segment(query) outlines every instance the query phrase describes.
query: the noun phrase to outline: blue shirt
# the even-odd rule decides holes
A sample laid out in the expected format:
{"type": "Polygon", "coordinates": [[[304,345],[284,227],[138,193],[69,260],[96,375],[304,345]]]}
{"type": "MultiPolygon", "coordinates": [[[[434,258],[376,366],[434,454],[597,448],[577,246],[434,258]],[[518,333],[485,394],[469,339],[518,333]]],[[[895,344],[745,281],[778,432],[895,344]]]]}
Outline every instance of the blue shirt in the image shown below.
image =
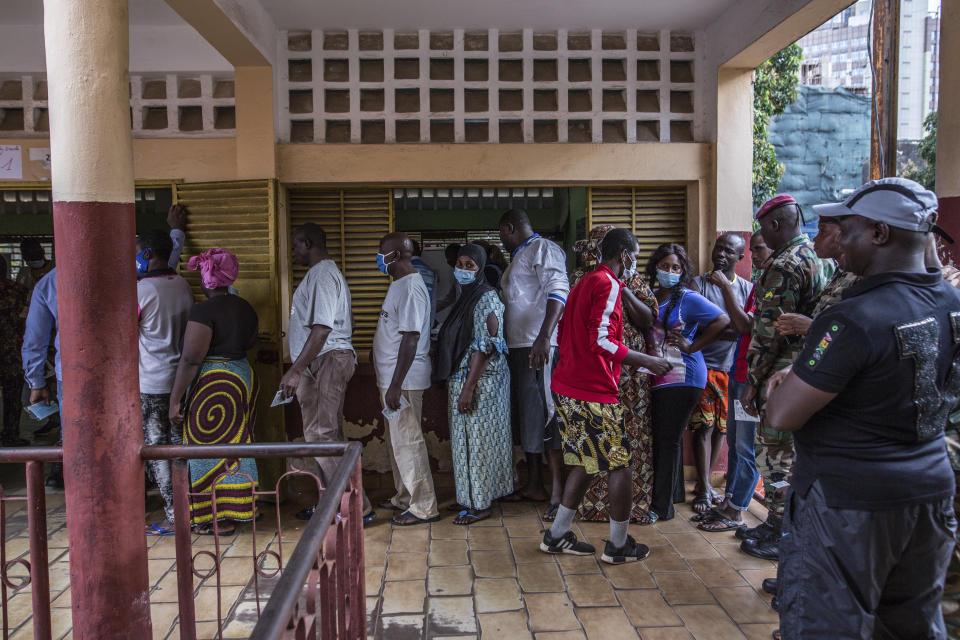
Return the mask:
{"type": "MultiPolygon", "coordinates": [[[[702,389],[706,387],[707,371],[703,355],[700,351],[690,354],[680,352],[677,348],[666,345],[664,341],[666,333],[663,320],[670,304],[670,298],[659,305],[659,315],[651,331],[654,344],[660,351],[662,355],[670,361],[674,368],[664,376],[653,378],[652,388],[661,388],[677,386],[688,386],[702,389]]],[[[665,322],[669,330],[681,325],[681,334],[692,343],[700,331],[725,312],[699,293],[684,288],[679,302],[673,309],[665,322]]]]}
{"type": "MultiPolygon", "coordinates": [[[[58,384],[62,379],[62,372],[57,314],[57,300],[56,267],[40,279],[34,288],[26,322],[24,339],[21,351],[22,363],[25,379],[30,389],[38,389],[46,387],[45,365],[51,336],[55,333],[54,346],[56,351],[55,360],[55,371],[58,384]]],[[[183,249],[185,235],[183,231],[175,229],[169,233],[174,245],[168,265],[172,268],[176,268],[183,249]]]]}

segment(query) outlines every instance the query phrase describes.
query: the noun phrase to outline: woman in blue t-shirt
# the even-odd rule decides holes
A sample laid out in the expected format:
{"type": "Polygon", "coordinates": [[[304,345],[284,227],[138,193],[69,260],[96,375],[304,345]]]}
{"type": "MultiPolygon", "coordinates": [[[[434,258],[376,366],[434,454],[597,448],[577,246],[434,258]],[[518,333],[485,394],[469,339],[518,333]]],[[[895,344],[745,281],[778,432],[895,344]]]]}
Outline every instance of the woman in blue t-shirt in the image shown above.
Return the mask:
{"type": "Polygon", "coordinates": [[[673,503],[675,494],[678,502],[683,502],[682,435],[706,385],[707,371],[701,349],[714,342],[729,326],[730,320],[724,312],[693,289],[693,268],[682,245],[669,243],[658,246],[648,262],[646,272],[659,306],[658,318],[654,324],[650,343],[654,353],[667,359],[674,367],[664,377],[653,377],[651,400],[654,474],[653,496],[650,513],[660,519],[671,519],[674,515],[673,503]]]}

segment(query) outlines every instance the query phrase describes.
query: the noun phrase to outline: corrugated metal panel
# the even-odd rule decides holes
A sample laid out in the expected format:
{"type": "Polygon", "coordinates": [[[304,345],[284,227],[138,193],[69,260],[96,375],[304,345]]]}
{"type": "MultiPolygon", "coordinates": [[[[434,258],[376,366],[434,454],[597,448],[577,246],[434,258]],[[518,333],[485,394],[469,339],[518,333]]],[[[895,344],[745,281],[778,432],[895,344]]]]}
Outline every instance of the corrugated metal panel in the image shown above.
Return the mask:
{"type": "Polygon", "coordinates": [[[271,180],[256,180],[210,183],[176,184],[176,201],[188,207],[186,242],[181,265],[181,272],[194,289],[197,296],[201,298],[199,272],[186,270],[186,262],[189,257],[214,247],[226,249],[236,254],[240,265],[239,276],[234,286],[240,293],[258,312],[261,333],[279,336],[278,317],[277,256],[274,217],[275,203],[274,186],[271,180]]]}
{"type": "Polygon", "coordinates": [[[686,237],[686,189],[683,185],[671,186],[601,187],[590,187],[588,195],[589,207],[588,228],[605,223],[619,227],[632,229],[638,238],[640,245],[639,264],[644,264],[656,247],[667,242],[685,243],[686,237]]]}
{"type": "MultiPolygon", "coordinates": [[[[321,226],[327,232],[327,249],[344,274],[352,295],[354,328],[353,341],[356,349],[371,349],[380,308],[390,282],[389,278],[376,271],[375,261],[380,239],[392,230],[393,221],[392,194],[390,189],[332,189],[304,187],[289,190],[290,229],[294,229],[309,221],[321,226]]],[[[305,268],[294,266],[292,272],[294,287],[302,280],[305,268]]]]}

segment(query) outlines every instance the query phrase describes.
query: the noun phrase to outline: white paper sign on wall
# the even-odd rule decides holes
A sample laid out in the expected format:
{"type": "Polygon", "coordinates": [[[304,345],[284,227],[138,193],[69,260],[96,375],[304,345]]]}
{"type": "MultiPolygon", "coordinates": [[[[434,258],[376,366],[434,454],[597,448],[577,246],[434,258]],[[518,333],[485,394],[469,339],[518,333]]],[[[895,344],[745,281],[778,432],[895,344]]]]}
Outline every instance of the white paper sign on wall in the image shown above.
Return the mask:
{"type": "Polygon", "coordinates": [[[45,170],[50,170],[51,166],[50,157],[50,148],[39,148],[35,147],[29,149],[29,159],[35,162],[39,162],[45,170]]]}
{"type": "Polygon", "coordinates": [[[0,179],[22,179],[22,151],[20,145],[0,145],[0,179]]]}

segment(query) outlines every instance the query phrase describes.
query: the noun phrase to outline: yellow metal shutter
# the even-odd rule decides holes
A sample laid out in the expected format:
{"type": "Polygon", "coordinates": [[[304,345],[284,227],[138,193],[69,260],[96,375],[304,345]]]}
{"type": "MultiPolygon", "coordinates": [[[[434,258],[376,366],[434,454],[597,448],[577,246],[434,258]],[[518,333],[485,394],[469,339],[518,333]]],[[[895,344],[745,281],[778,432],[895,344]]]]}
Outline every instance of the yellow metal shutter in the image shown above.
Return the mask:
{"type": "Polygon", "coordinates": [[[686,189],[683,185],[671,186],[659,186],[618,187],[591,187],[588,191],[589,210],[588,228],[603,224],[609,224],[619,227],[631,229],[638,238],[640,246],[638,264],[643,265],[658,245],[669,242],[686,243],[686,189]]]}
{"type": "MultiPolygon", "coordinates": [[[[389,277],[377,272],[375,260],[380,239],[393,229],[392,191],[388,189],[341,189],[298,187],[290,189],[288,198],[291,230],[307,222],[312,222],[322,227],[327,233],[327,249],[344,274],[352,295],[353,323],[353,344],[358,351],[371,348],[381,305],[390,282],[389,277]]],[[[304,276],[305,268],[294,266],[291,271],[294,288],[304,276]]]]}
{"type": "MultiPolygon", "coordinates": [[[[186,270],[188,258],[215,247],[226,249],[237,255],[239,263],[239,274],[234,286],[242,297],[252,305],[258,315],[259,329],[257,340],[248,357],[260,384],[253,438],[259,442],[282,442],[286,440],[283,407],[269,408],[270,403],[279,385],[282,372],[276,226],[276,184],[271,180],[176,184],[175,201],[188,207],[185,247],[181,261],[181,274],[188,280],[199,300],[203,298],[198,271],[186,270]]],[[[284,471],[283,460],[257,460],[260,486],[272,490],[284,471]]]]}

